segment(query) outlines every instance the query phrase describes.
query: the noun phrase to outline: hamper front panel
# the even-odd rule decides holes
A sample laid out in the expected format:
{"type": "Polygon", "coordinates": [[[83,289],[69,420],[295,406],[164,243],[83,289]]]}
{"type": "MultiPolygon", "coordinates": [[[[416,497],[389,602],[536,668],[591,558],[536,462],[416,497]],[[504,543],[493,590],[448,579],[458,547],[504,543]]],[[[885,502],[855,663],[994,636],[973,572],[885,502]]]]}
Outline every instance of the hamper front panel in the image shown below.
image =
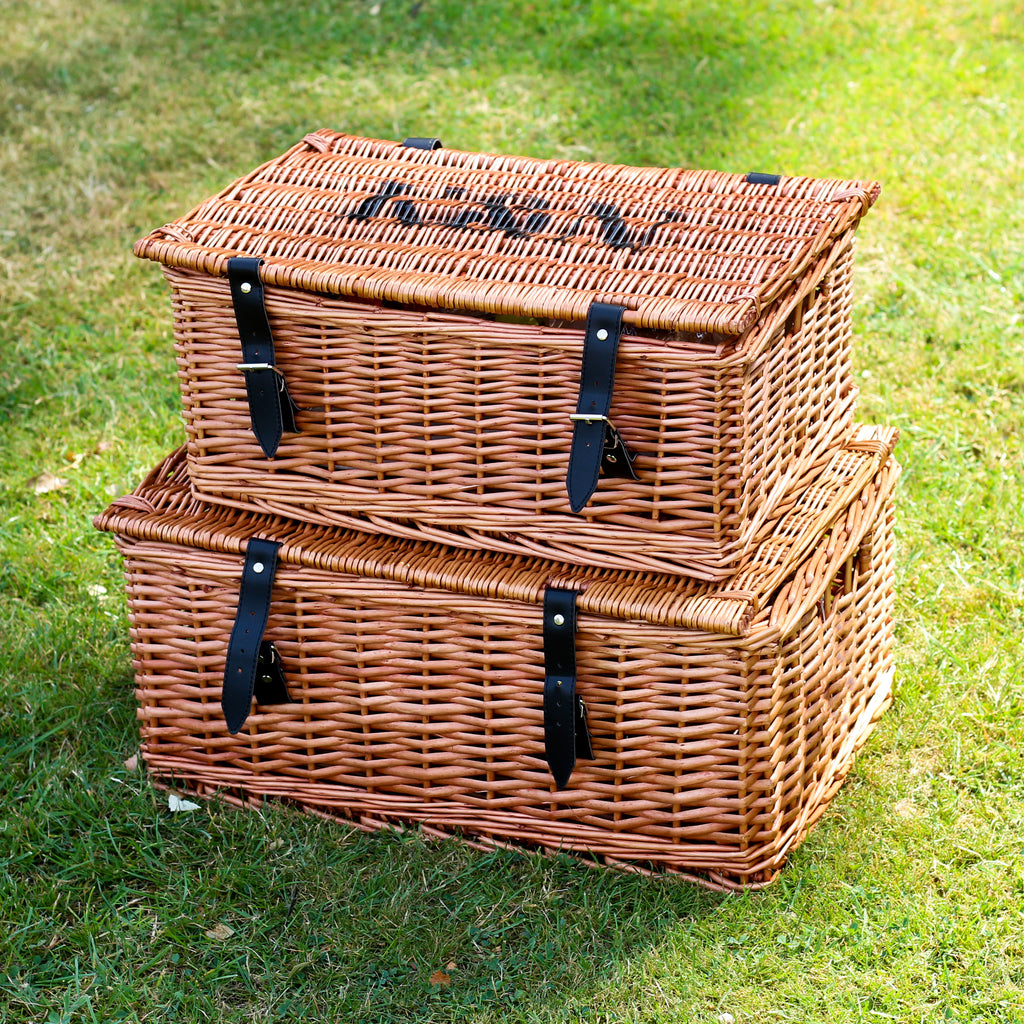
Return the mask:
{"type": "Polygon", "coordinates": [[[297,433],[285,433],[275,458],[267,459],[253,434],[228,283],[196,273],[168,269],[174,293],[177,352],[185,405],[190,473],[196,493],[211,500],[330,524],[414,535],[416,528],[445,530],[451,543],[531,551],[581,563],[690,573],[705,578],[723,578],[790,486],[849,427],[853,398],[848,351],[849,239],[834,254],[834,266],[822,267],[786,316],[768,317],[744,343],[653,339],[626,334],[618,351],[610,418],[636,456],[637,481],[601,477],[594,497],[579,516],[571,514],[565,486],[579,385],[582,330],[500,322],[370,305],[268,287],[267,309],[278,353],[277,364],[298,406],[297,433]]]}
{"type": "Polygon", "coordinates": [[[199,764],[292,778],[297,794],[310,781],[479,808],[482,822],[492,810],[644,834],[670,841],[733,843],[770,794],[753,797],[752,778],[771,771],[770,758],[752,759],[745,738],[751,687],[771,688],[771,667],[751,659],[723,637],[716,642],[661,627],[609,622],[581,614],[576,639],[579,695],[585,703],[596,760],[578,760],[568,789],[556,792],[544,755],[543,695],[544,675],[540,608],[510,601],[474,599],[291,567],[279,569],[266,634],[283,658],[292,704],[254,709],[241,734],[228,734],[220,703],[226,644],[236,609],[240,563],[232,557],[202,554],[198,564],[183,549],[127,551],[134,656],[139,677],[140,712],[147,755],[184,757],[199,764]],[[170,606],[150,610],[145,593],[167,592],[170,606]]]}
{"type": "MultiPolygon", "coordinates": [[[[280,348],[278,363],[300,408],[297,433],[285,437],[274,460],[268,460],[253,437],[226,282],[173,272],[178,351],[185,386],[194,478],[202,491],[215,490],[329,504],[343,512],[372,511],[448,522],[467,516],[496,528],[549,512],[568,513],[565,481],[580,372],[581,333],[377,308],[289,293],[277,303],[268,295],[268,310],[280,348]]],[[[715,430],[716,421],[739,418],[738,397],[726,403],[719,394],[742,385],[742,370],[704,371],[693,358],[626,338],[617,364],[612,417],[638,453],[640,471],[672,466],[668,479],[615,483],[597,511],[602,520],[640,528],[668,517],[676,530],[705,528],[710,511],[704,490],[718,460],[741,443],[715,430]]]]}

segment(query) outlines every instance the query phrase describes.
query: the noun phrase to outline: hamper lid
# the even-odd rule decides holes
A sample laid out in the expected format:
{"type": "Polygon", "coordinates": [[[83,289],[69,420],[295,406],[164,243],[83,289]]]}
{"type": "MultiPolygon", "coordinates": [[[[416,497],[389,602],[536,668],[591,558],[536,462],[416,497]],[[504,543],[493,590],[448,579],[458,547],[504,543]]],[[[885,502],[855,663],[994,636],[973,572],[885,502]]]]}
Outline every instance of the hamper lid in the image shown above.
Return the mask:
{"type": "Polygon", "coordinates": [[[807,485],[793,493],[731,580],[711,583],[663,574],[576,567],[537,558],[482,551],[467,551],[441,544],[385,537],[305,524],[290,519],[204,504],[190,495],[183,447],[163,461],[132,494],[117,500],[94,521],[98,528],[133,539],[241,554],[253,536],[280,542],[278,562],[480,596],[542,604],[548,586],[576,590],[579,612],[738,636],[766,627],[782,629],[818,599],[843,562],[854,551],[890,492],[899,468],[890,457],[898,435],[894,428],[862,427],[843,446],[835,448],[807,485]]]}
{"type": "Polygon", "coordinates": [[[594,301],[624,306],[626,323],[638,328],[740,335],[758,321],[763,310],[792,287],[868,210],[880,192],[878,182],[655,168],[490,155],[417,146],[434,140],[406,140],[405,144],[346,135],[324,129],[306,136],[299,144],[240,179],[186,215],[139,240],[134,253],[168,265],[226,277],[228,258],[241,255],[264,258],[261,275],[268,284],[346,297],[515,316],[582,320],[594,301]]]}

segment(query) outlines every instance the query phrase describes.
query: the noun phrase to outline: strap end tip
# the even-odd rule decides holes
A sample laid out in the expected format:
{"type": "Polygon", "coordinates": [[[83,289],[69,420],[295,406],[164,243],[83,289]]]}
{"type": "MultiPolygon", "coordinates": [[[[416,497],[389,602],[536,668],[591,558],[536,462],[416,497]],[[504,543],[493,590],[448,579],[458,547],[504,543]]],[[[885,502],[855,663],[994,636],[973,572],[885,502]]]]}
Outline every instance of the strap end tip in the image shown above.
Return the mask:
{"type": "Polygon", "coordinates": [[[568,495],[570,508],[573,513],[578,514],[584,509],[589,502],[593,494],[581,495],[574,495],[572,491],[568,491],[568,495]]]}

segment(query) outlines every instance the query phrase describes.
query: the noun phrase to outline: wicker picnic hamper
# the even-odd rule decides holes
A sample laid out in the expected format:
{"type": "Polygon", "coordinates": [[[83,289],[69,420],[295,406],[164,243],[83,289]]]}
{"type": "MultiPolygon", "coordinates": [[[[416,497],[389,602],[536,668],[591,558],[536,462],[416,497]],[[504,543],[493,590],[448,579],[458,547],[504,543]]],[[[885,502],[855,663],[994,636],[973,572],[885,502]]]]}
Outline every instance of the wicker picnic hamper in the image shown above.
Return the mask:
{"type": "Polygon", "coordinates": [[[848,358],[853,231],[878,194],[876,182],[732,174],[493,156],[434,148],[432,140],[377,141],[322,130],[136,244],[136,254],[161,262],[172,289],[175,337],[187,430],[188,469],[195,495],[208,501],[331,525],[593,565],[724,579],[760,537],[776,506],[828,447],[849,434],[855,393],[848,358]]]}
{"type": "Polygon", "coordinates": [[[182,451],[163,462],[138,489],[98,517],[97,526],[115,533],[125,564],[143,755],[153,776],[161,783],[251,804],[272,796],[373,829],[404,821],[485,844],[524,844],[571,851],[637,870],[669,870],[725,889],[766,884],[827,805],[890,696],[892,664],[892,491],[898,469],[891,455],[895,431],[863,427],[843,445],[833,448],[813,483],[788,498],[769,534],[725,586],[666,574],[620,572],[342,531],[206,505],[190,497],[182,451]],[[240,645],[256,675],[234,680],[240,645]]]}

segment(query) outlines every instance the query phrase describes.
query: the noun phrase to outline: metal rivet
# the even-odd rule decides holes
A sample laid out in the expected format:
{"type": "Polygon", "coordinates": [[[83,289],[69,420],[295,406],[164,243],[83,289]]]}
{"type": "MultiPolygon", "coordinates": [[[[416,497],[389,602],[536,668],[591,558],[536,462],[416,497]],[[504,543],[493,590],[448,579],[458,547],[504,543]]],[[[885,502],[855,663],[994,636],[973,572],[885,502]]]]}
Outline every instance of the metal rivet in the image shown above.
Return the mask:
{"type": "Polygon", "coordinates": [[[608,331],[604,329],[598,330],[596,335],[597,339],[603,341],[608,338],[608,331]]]}
{"type": "Polygon", "coordinates": [[[247,282],[243,282],[240,286],[241,293],[247,294],[251,292],[252,288],[251,283],[247,282]]]}
{"type": "Polygon", "coordinates": [[[564,624],[565,620],[564,616],[560,614],[556,614],[553,618],[554,624],[560,626],[564,624]]]}
{"type": "Polygon", "coordinates": [[[264,675],[262,678],[262,682],[266,685],[272,684],[272,678],[268,675],[264,675]]]}
{"type": "Polygon", "coordinates": [[[614,455],[610,454],[606,456],[609,462],[616,463],[617,463],[617,457],[614,455]]]}
{"type": "Polygon", "coordinates": [[[262,562],[257,562],[253,564],[253,571],[258,574],[263,572],[265,567],[262,562]]]}

